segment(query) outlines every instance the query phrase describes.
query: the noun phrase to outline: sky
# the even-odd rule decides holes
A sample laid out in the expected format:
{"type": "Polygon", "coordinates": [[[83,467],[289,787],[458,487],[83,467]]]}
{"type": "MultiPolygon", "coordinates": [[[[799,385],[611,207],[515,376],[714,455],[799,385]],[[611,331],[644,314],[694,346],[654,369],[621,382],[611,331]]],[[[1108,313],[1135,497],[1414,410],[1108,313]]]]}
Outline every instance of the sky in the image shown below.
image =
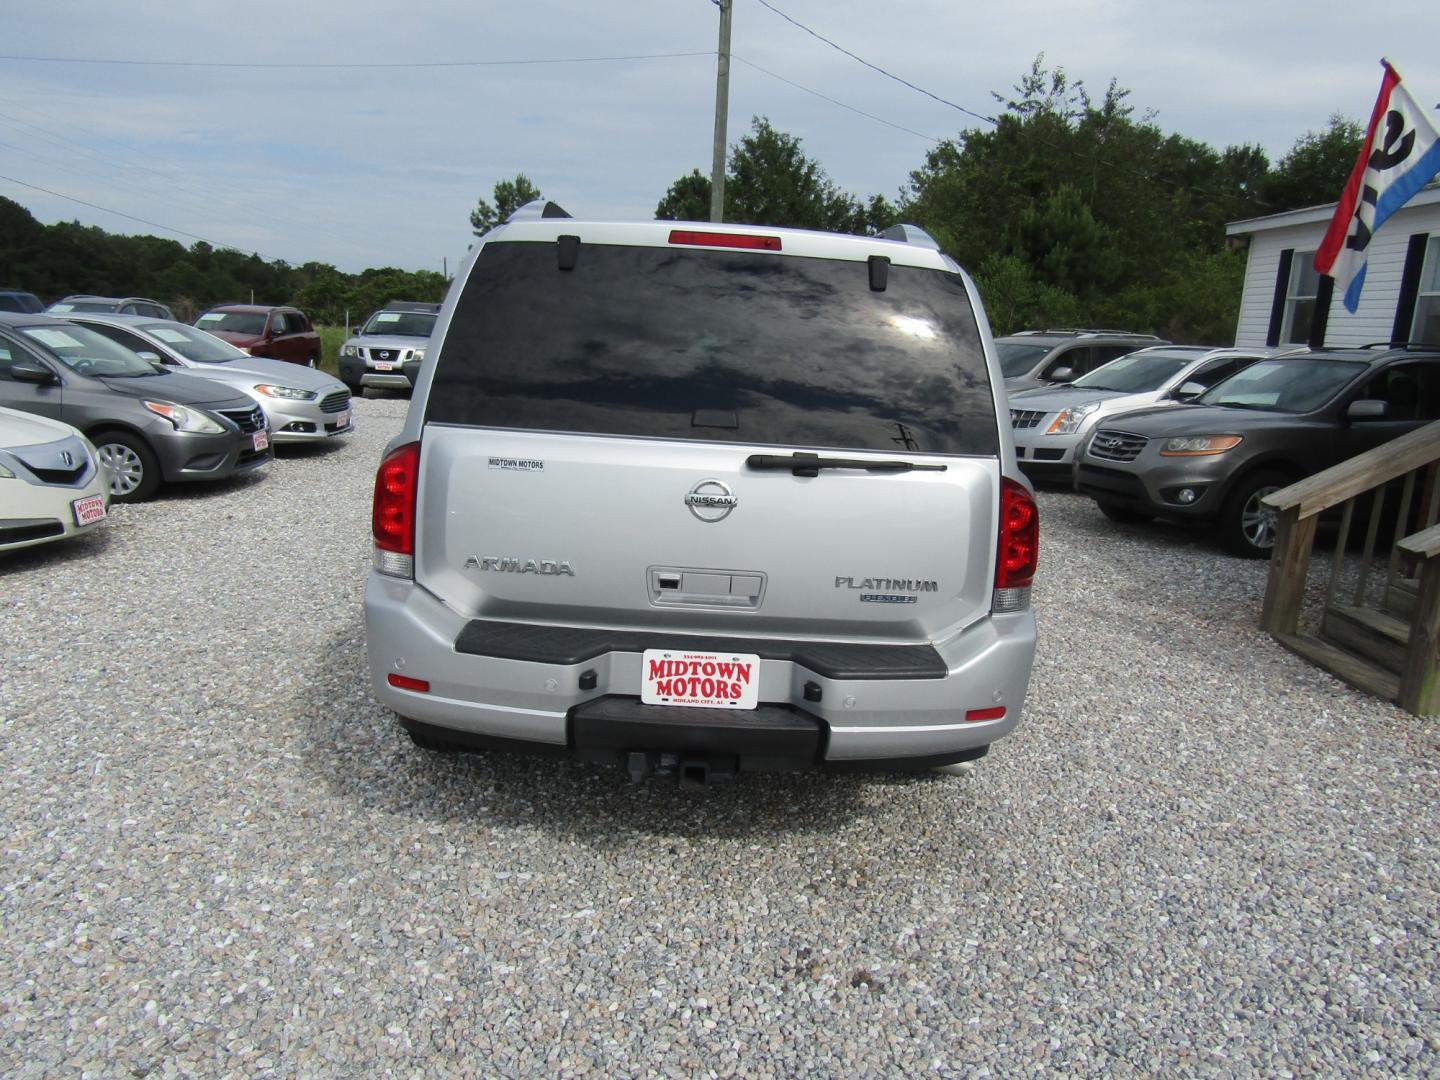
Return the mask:
{"type": "MultiPolygon", "coordinates": [[[[236,248],[296,264],[318,260],[351,272],[378,266],[455,271],[473,239],[467,215],[501,181],[521,172],[575,217],[649,219],[671,183],[696,168],[708,176],[712,158],[719,9],[712,0],[625,0],[610,4],[476,0],[249,2],[244,9],[193,0],[49,1],[7,4],[0,46],[0,190],[46,224],[62,220],[236,248]]],[[[1213,145],[1259,144],[1275,162],[1305,133],[1323,128],[1333,113],[1367,121],[1387,56],[1421,104],[1440,104],[1440,5],[1433,0],[1398,0],[1371,8],[1325,0],[1085,0],[966,4],[948,0],[734,0],[727,142],[734,145],[759,115],[793,137],[839,188],[859,197],[896,197],[937,141],[985,124],[960,109],[990,117],[1039,54],[1100,97],[1113,78],[1160,129],[1213,145]]]]}

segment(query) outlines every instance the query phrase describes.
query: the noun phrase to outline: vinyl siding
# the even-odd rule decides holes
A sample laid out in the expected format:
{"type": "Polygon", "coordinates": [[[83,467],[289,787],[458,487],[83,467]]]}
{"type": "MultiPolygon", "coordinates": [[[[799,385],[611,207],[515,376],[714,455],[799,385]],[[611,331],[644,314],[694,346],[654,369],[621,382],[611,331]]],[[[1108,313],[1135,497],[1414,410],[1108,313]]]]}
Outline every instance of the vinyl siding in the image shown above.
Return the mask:
{"type": "MultiPolygon", "coordinates": [[[[1410,235],[1417,233],[1440,234],[1440,202],[1404,208],[1397,212],[1372,239],[1365,284],[1354,316],[1345,310],[1338,286],[1331,306],[1325,344],[1332,346],[1357,346],[1390,340],[1410,235]]],[[[1281,251],[1288,248],[1298,252],[1318,249],[1329,221],[1255,230],[1251,238],[1236,334],[1236,346],[1264,346],[1268,330],[1281,251]]]]}

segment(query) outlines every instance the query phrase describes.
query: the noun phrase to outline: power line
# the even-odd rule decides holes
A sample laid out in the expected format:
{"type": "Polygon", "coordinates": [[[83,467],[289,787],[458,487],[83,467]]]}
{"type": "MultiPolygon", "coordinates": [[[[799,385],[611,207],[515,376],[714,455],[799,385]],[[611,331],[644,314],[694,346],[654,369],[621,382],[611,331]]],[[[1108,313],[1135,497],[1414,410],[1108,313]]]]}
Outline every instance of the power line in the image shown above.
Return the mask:
{"type": "Polygon", "coordinates": [[[733,58],[751,68],[767,75],[781,82],[842,108],[876,122],[934,143],[940,143],[940,139],[919,132],[912,129],[869,113],[784,77],[738,55],[732,53],[733,58]]]}
{"type": "Polygon", "coordinates": [[[18,179],[1,173],[0,179],[27,188],[38,191],[81,205],[149,226],[209,244],[212,248],[233,250],[263,258],[259,253],[216,242],[202,236],[96,204],[18,179]]]}
{"type": "Polygon", "coordinates": [[[927,97],[971,117],[996,126],[999,122],[993,117],[976,112],[942,97],[880,67],[854,53],[781,11],[766,0],[756,0],[764,7],[801,30],[866,67],[927,97]]]}
{"type": "Polygon", "coordinates": [[[537,58],[509,60],[436,61],[338,62],[253,62],[150,60],[50,56],[0,55],[0,61],[73,64],[194,68],[267,69],[363,69],[464,68],[599,63],[683,58],[706,57],[714,54],[706,51],[581,57],[537,58]]]}

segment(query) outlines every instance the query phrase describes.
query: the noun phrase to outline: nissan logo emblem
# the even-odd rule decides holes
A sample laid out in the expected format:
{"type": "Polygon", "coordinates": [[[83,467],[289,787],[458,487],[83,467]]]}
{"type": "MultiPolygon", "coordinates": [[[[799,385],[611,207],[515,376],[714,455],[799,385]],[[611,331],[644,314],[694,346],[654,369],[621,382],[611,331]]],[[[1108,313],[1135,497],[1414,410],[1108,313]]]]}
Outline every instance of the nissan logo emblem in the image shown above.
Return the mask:
{"type": "Polygon", "coordinates": [[[726,484],[716,479],[707,479],[699,482],[685,495],[685,503],[696,518],[704,522],[717,522],[727,517],[738,506],[738,499],[726,484]]]}

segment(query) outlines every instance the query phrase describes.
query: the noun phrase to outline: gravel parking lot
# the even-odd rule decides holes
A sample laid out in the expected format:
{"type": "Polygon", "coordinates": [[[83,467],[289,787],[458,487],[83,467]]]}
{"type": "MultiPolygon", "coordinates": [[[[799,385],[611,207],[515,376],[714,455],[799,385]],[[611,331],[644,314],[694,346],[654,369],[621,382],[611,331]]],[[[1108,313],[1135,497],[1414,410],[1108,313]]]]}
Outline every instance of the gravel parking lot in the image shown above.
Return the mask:
{"type": "Polygon", "coordinates": [[[8,1076],[891,1075],[1236,1075],[1440,1073],[1439,729],[1353,691],[1283,651],[1255,628],[1266,571],[1160,526],[1120,531],[1071,493],[1043,491],[1039,658],[1024,721],[968,778],[753,777],[696,795],[588,765],[515,757],[443,757],[415,750],[367,690],[360,594],[369,559],[369,497],[378,452],[399,427],[404,400],[358,401],[358,435],[345,447],[285,454],[262,475],[122,508],[93,536],[0,559],[0,809],[4,822],[0,909],[0,1071],[8,1076]]]}

